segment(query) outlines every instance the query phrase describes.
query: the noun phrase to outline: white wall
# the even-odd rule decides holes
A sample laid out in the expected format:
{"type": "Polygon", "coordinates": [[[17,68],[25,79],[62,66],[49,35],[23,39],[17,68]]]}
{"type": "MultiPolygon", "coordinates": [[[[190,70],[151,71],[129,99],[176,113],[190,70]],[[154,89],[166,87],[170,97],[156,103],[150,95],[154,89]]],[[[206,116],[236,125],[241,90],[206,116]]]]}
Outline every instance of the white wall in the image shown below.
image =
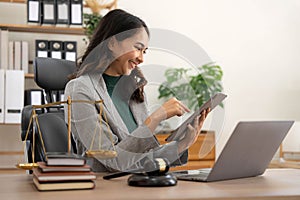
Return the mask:
{"type": "MultiPolygon", "coordinates": [[[[237,122],[241,120],[282,120],[291,119],[300,121],[300,36],[300,2],[296,0],[219,0],[130,0],[119,0],[118,7],[126,10],[140,17],[152,28],[168,29],[182,34],[195,41],[207,52],[209,56],[221,66],[224,72],[223,85],[228,96],[226,101],[224,126],[218,136],[217,153],[221,150],[237,122]]],[[[6,3],[1,3],[0,12],[0,23],[24,23],[23,15],[24,5],[13,4],[13,7],[2,6],[6,3]],[[17,5],[18,11],[14,10],[17,5]]],[[[146,58],[148,63],[166,66],[182,66],[184,62],[165,55],[151,55],[151,51],[146,58]]],[[[285,142],[283,149],[300,151],[300,126],[297,122],[285,142]]],[[[156,68],[146,73],[158,78],[163,73],[156,68]]],[[[153,92],[148,95],[154,105],[157,93],[153,92]]]]}
{"type": "MultiPolygon", "coordinates": [[[[153,0],[149,1],[143,0],[119,0],[119,7],[139,16],[152,28],[160,28],[169,29],[183,34],[196,42],[205,49],[211,59],[221,65],[224,72],[223,85],[228,97],[226,101],[224,126],[217,144],[217,152],[219,152],[232,131],[236,123],[241,120],[285,120],[289,119],[300,120],[300,17],[300,2],[296,0],[241,0],[212,0],[208,1],[202,0],[153,0]]],[[[297,122],[293,127],[284,144],[284,150],[300,151],[300,126],[297,122]]],[[[163,61],[148,56],[152,63],[167,65],[163,61]]],[[[169,66],[175,66],[171,61],[169,66]]]]}

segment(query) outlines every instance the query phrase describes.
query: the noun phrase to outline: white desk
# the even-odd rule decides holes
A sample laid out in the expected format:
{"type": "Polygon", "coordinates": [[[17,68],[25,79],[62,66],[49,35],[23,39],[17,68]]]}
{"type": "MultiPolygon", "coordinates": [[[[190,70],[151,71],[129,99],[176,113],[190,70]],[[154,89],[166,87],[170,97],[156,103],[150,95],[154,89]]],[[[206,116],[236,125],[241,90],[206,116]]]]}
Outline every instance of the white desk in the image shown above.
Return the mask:
{"type": "Polygon", "coordinates": [[[268,169],[263,176],[241,179],[208,183],[179,181],[177,186],[169,187],[150,188],[138,187],[132,187],[127,185],[127,180],[128,176],[110,180],[105,180],[99,175],[96,181],[96,188],[92,190],[76,190],[66,191],[38,192],[32,182],[32,176],[24,174],[4,174],[0,175],[0,198],[4,200],[23,200],[32,199],[45,200],[52,199],[56,200],[63,199],[65,200],[70,199],[74,200],[77,199],[89,200],[106,199],[117,200],[124,199],[133,200],[156,199],[240,199],[253,199],[257,200],[276,199],[300,200],[300,169],[268,169]]]}

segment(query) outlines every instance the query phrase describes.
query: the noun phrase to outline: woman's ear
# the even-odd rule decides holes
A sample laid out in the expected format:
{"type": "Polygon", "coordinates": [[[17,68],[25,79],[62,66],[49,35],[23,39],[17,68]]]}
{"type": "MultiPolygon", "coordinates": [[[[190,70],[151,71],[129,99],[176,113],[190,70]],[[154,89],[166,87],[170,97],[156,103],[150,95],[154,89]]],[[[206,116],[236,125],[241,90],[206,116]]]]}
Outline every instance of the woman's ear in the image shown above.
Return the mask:
{"type": "Polygon", "coordinates": [[[113,52],[117,49],[115,49],[116,47],[117,41],[115,37],[113,35],[109,40],[108,44],[108,48],[113,52]]]}

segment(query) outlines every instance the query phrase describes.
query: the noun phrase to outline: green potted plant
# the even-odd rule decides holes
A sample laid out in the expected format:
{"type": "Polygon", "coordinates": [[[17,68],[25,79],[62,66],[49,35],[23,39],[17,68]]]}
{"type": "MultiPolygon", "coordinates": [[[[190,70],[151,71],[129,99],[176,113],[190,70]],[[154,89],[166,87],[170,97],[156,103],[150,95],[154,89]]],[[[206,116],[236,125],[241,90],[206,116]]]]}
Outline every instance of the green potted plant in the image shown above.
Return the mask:
{"type": "Polygon", "coordinates": [[[204,65],[197,68],[199,72],[198,74],[188,74],[192,69],[180,68],[168,68],[165,72],[166,81],[162,83],[159,87],[159,99],[164,98],[176,97],[178,99],[185,102],[190,109],[194,110],[200,106],[214,94],[223,90],[223,87],[221,83],[223,72],[220,66],[213,63],[209,63],[204,65]]]}
{"type": "Polygon", "coordinates": [[[83,16],[84,32],[88,39],[88,40],[86,40],[84,39],[86,43],[90,40],[98,24],[102,17],[102,15],[95,13],[90,14],[88,13],[84,13],[83,16]]]}

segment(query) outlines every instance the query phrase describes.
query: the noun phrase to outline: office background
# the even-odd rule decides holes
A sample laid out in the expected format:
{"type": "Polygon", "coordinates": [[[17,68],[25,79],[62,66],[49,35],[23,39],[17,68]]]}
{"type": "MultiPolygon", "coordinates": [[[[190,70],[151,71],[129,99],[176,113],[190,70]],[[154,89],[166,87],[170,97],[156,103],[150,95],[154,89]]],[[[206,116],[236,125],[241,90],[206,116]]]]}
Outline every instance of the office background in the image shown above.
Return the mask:
{"type": "MultiPolygon", "coordinates": [[[[300,120],[300,37],[300,15],[299,11],[300,5],[299,0],[225,0],[185,0],[118,0],[118,8],[124,9],[142,18],[150,28],[168,29],[180,33],[193,40],[207,52],[211,59],[221,66],[224,73],[223,82],[224,91],[228,96],[225,105],[225,116],[222,129],[218,136],[216,149],[218,155],[232,131],[237,122],[241,120],[300,120]]],[[[26,8],[26,4],[17,4],[1,3],[0,12],[0,23],[26,23],[26,8]]],[[[151,55],[150,50],[146,58],[145,66],[152,63],[173,67],[180,67],[183,62],[168,55],[151,55]]],[[[294,151],[300,151],[300,124],[296,123],[289,134],[284,143],[284,149],[294,151]]],[[[45,39],[57,39],[59,35],[52,35],[25,33],[11,33],[11,39],[22,37],[22,40],[45,39]]],[[[19,129],[11,126],[0,126],[1,137],[13,137],[19,139],[19,129]]],[[[85,47],[83,36],[61,35],[59,40],[73,40],[78,42],[78,55],[81,55],[85,47]]],[[[155,104],[155,93],[148,94],[151,103],[155,104]]],[[[34,49],[31,48],[30,59],[34,57],[34,49]]],[[[211,122],[209,119],[204,128],[210,127],[211,122]]],[[[159,71],[154,70],[159,76],[159,71]]]]}

